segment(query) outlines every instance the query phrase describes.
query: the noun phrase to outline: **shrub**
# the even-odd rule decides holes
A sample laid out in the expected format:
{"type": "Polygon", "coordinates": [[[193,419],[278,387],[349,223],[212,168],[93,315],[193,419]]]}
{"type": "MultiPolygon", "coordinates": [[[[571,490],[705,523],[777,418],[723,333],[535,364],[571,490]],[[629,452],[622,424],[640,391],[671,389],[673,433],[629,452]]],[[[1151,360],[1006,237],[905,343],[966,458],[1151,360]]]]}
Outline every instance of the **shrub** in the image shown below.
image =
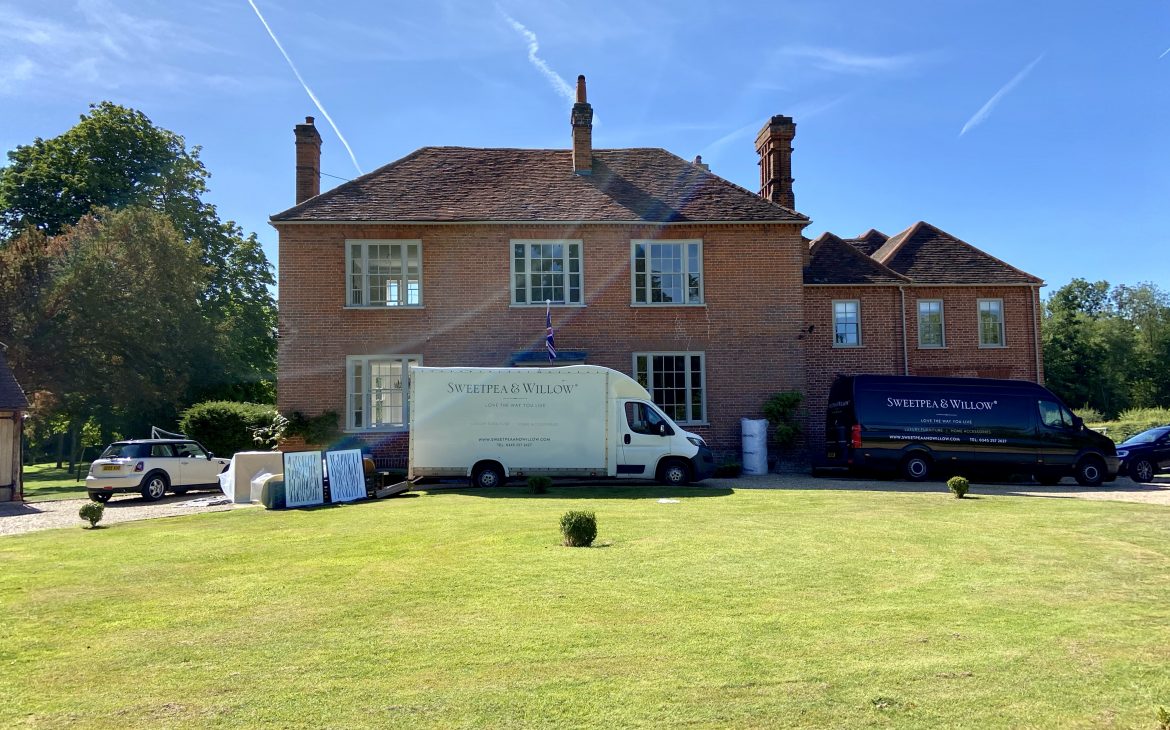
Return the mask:
{"type": "Polygon", "coordinates": [[[596,518],[594,512],[574,511],[568,511],[561,517],[560,526],[563,539],[563,545],[572,547],[591,546],[597,534],[597,527],[596,518]]]}
{"type": "Polygon", "coordinates": [[[1086,423],[1097,423],[1103,421],[1104,417],[1102,413],[1096,409],[1086,404],[1074,412],[1086,423]]]}
{"type": "Polygon", "coordinates": [[[184,411],[180,420],[180,428],[188,437],[197,440],[217,456],[229,458],[238,451],[254,450],[256,445],[253,439],[254,429],[271,427],[277,414],[273,405],[227,401],[209,401],[196,404],[184,411]]]}
{"type": "Polygon", "coordinates": [[[803,394],[794,390],[774,394],[764,403],[763,414],[773,427],[773,439],[779,446],[790,446],[801,432],[801,428],[798,421],[798,410],[803,399],[803,394]]]}
{"type": "Polygon", "coordinates": [[[946,482],[949,488],[956,498],[963,498],[969,489],[969,481],[967,478],[960,476],[953,476],[946,482]]]}
{"type": "Polygon", "coordinates": [[[527,478],[527,483],[532,494],[544,494],[552,484],[552,479],[546,476],[540,475],[527,478]]]}
{"type": "Polygon", "coordinates": [[[104,515],[104,505],[96,502],[88,502],[81,507],[79,511],[79,516],[90,523],[91,528],[94,528],[104,515]]]}
{"type": "Polygon", "coordinates": [[[714,476],[718,478],[732,478],[739,477],[742,472],[742,464],[734,460],[725,460],[714,469],[714,476]]]}
{"type": "Polygon", "coordinates": [[[275,450],[283,438],[289,422],[283,415],[274,411],[272,419],[268,424],[255,427],[249,429],[252,434],[254,444],[260,449],[275,450]]]}
{"type": "Polygon", "coordinates": [[[319,415],[310,417],[299,411],[295,411],[289,415],[285,435],[298,437],[302,438],[307,445],[316,445],[323,446],[331,444],[341,436],[341,432],[338,427],[339,414],[335,411],[327,411],[319,415]]]}

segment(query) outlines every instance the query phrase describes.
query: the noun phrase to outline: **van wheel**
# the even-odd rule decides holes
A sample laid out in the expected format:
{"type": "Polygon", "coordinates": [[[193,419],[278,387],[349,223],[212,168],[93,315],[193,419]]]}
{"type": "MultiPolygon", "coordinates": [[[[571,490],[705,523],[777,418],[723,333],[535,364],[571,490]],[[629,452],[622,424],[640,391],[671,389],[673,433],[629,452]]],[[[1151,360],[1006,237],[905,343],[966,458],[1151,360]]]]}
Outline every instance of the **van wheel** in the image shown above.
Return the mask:
{"type": "Polygon", "coordinates": [[[488,489],[498,487],[504,483],[504,477],[502,469],[499,465],[492,463],[485,463],[487,464],[478,465],[473,472],[472,479],[473,486],[488,489]]]}
{"type": "Polygon", "coordinates": [[[929,475],[931,467],[931,463],[929,458],[922,454],[915,453],[908,456],[903,460],[901,467],[901,471],[904,478],[909,481],[916,482],[920,482],[926,480],[929,475]]]}
{"type": "Polygon", "coordinates": [[[1085,457],[1077,464],[1074,475],[1078,484],[1082,486],[1098,486],[1103,482],[1104,476],[1104,466],[1100,459],[1095,457],[1085,457]]]}
{"type": "Polygon", "coordinates": [[[663,464],[659,470],[658,481],[669,486],[682,486],[690,483],[692,477],[690,468],[686,463],[676,459],[672,459],[663,464]]]}
{"type": "Polygon", "coordinates": [[[1144,459],[1140,459],[1132,463],[1130,469],[1130,473],[1133,481],[1141,483],[1148,483],[1153,481],[1154,473],[1154,469],[1153,464],[1148,460],[1144,459]]]}

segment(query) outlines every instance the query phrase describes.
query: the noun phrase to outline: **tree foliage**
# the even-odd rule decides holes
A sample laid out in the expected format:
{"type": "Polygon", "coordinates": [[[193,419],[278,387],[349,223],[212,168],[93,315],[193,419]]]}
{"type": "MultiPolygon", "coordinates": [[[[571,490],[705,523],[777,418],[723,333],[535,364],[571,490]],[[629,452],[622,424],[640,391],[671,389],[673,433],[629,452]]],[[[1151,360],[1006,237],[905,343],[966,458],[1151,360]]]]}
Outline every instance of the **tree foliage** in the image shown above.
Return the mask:
{"type": "Polygon", "coordinates": [[[154,125],[142,112],[103,101],[91,107],[75,126],[59,136],[22,145],[8,153],[9,165],[0,170],[0,340],[15,345],[8,355],[26,388],[44,391],[39,403],[50,403],[73,422],[97,414],[104,425],[123,419],[122,428],[133,433],[141,419],[165,414],[170,424],[181,407],[213,397],[270,402],[274,397],[276,308],[269,287],[274,284],[272,269],[255,234],[246,235],[233,221],[221,221],[214,206],[202,200],[209,174],[199,158],[200,147],[187,148],[184,137],[154,125]]]}
{"type": "Polygon", "coordinates": [[[1090,282],[1078,278],[1052,293],[1044,305],[1043,338],[1045,374],[1047,385],[1073,407],[1086,405],[1110,417],[1130,408],[1141,407],[1170,406],[1170,296],[1152,283],[1111,287],[1104,281],[1090,282]]]}

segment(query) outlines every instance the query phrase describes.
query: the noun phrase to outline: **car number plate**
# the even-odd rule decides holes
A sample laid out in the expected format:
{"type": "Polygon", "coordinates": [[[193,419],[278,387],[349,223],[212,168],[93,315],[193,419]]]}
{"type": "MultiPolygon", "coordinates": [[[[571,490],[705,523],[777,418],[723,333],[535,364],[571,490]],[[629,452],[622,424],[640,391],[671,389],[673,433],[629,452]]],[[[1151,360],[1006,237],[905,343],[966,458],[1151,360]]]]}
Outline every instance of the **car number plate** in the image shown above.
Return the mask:
{"type": "Polygon", "coordinates": [[[120,470],[120,465],[103,465],[102,471],[116,471],[120,470]]]}
{"type": "Polygon", "coordinates": [[[828,451],[827,453],[827,457],[831,459],[833,459],[837,457],[837,452],[835,451],[828,451]]]}

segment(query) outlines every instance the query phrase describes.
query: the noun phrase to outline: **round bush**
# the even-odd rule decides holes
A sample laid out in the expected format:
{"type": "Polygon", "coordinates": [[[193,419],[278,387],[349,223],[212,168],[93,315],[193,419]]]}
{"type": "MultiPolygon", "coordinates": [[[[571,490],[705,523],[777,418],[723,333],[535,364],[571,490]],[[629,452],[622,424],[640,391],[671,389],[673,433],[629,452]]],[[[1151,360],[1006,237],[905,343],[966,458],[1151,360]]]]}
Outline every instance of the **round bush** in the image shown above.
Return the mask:
{"type": "Polygon", "coordinates": [[[91,528],[96,526],[98,522],[102,519],[104,512],[104,505],[96,502],[88,502],[81,507],[79,511],[79,516],[83,519],[89,521],[91,528]]]}
{"type": "Polygon", "coordinates": [[[956,498],[963,498],[968,491],[969,487],[969,480],[961,476],[954,476],[948,480],[947,485],[956,498]]]}
{"type": "Polygon", "coordinates": [[[569,511],[562,516],[560,522],[561,531],[563,538],[563,545],[571,547],[589,547],[597,536],[597,527],[596,518],[594,512],[574,511],[569,511]]]}
{"type": "Polygon", "coordinates": [[[254,428],[271,427],[277,414],[275,407],[271,405],[225,401],[208,401],[193,405],[182,414],[180,427],[185,435],[200,442],[210,451],[219,457],[228,458],[240,451],[250,451],[258,449],[253,437],[254,428]]]}
{"type": "Polygon", "coordinates": [[[532,494],[544,494],[552,484],[552,479],[546,476],[540,475],[528,477],[527,483],[532,494]]]}

